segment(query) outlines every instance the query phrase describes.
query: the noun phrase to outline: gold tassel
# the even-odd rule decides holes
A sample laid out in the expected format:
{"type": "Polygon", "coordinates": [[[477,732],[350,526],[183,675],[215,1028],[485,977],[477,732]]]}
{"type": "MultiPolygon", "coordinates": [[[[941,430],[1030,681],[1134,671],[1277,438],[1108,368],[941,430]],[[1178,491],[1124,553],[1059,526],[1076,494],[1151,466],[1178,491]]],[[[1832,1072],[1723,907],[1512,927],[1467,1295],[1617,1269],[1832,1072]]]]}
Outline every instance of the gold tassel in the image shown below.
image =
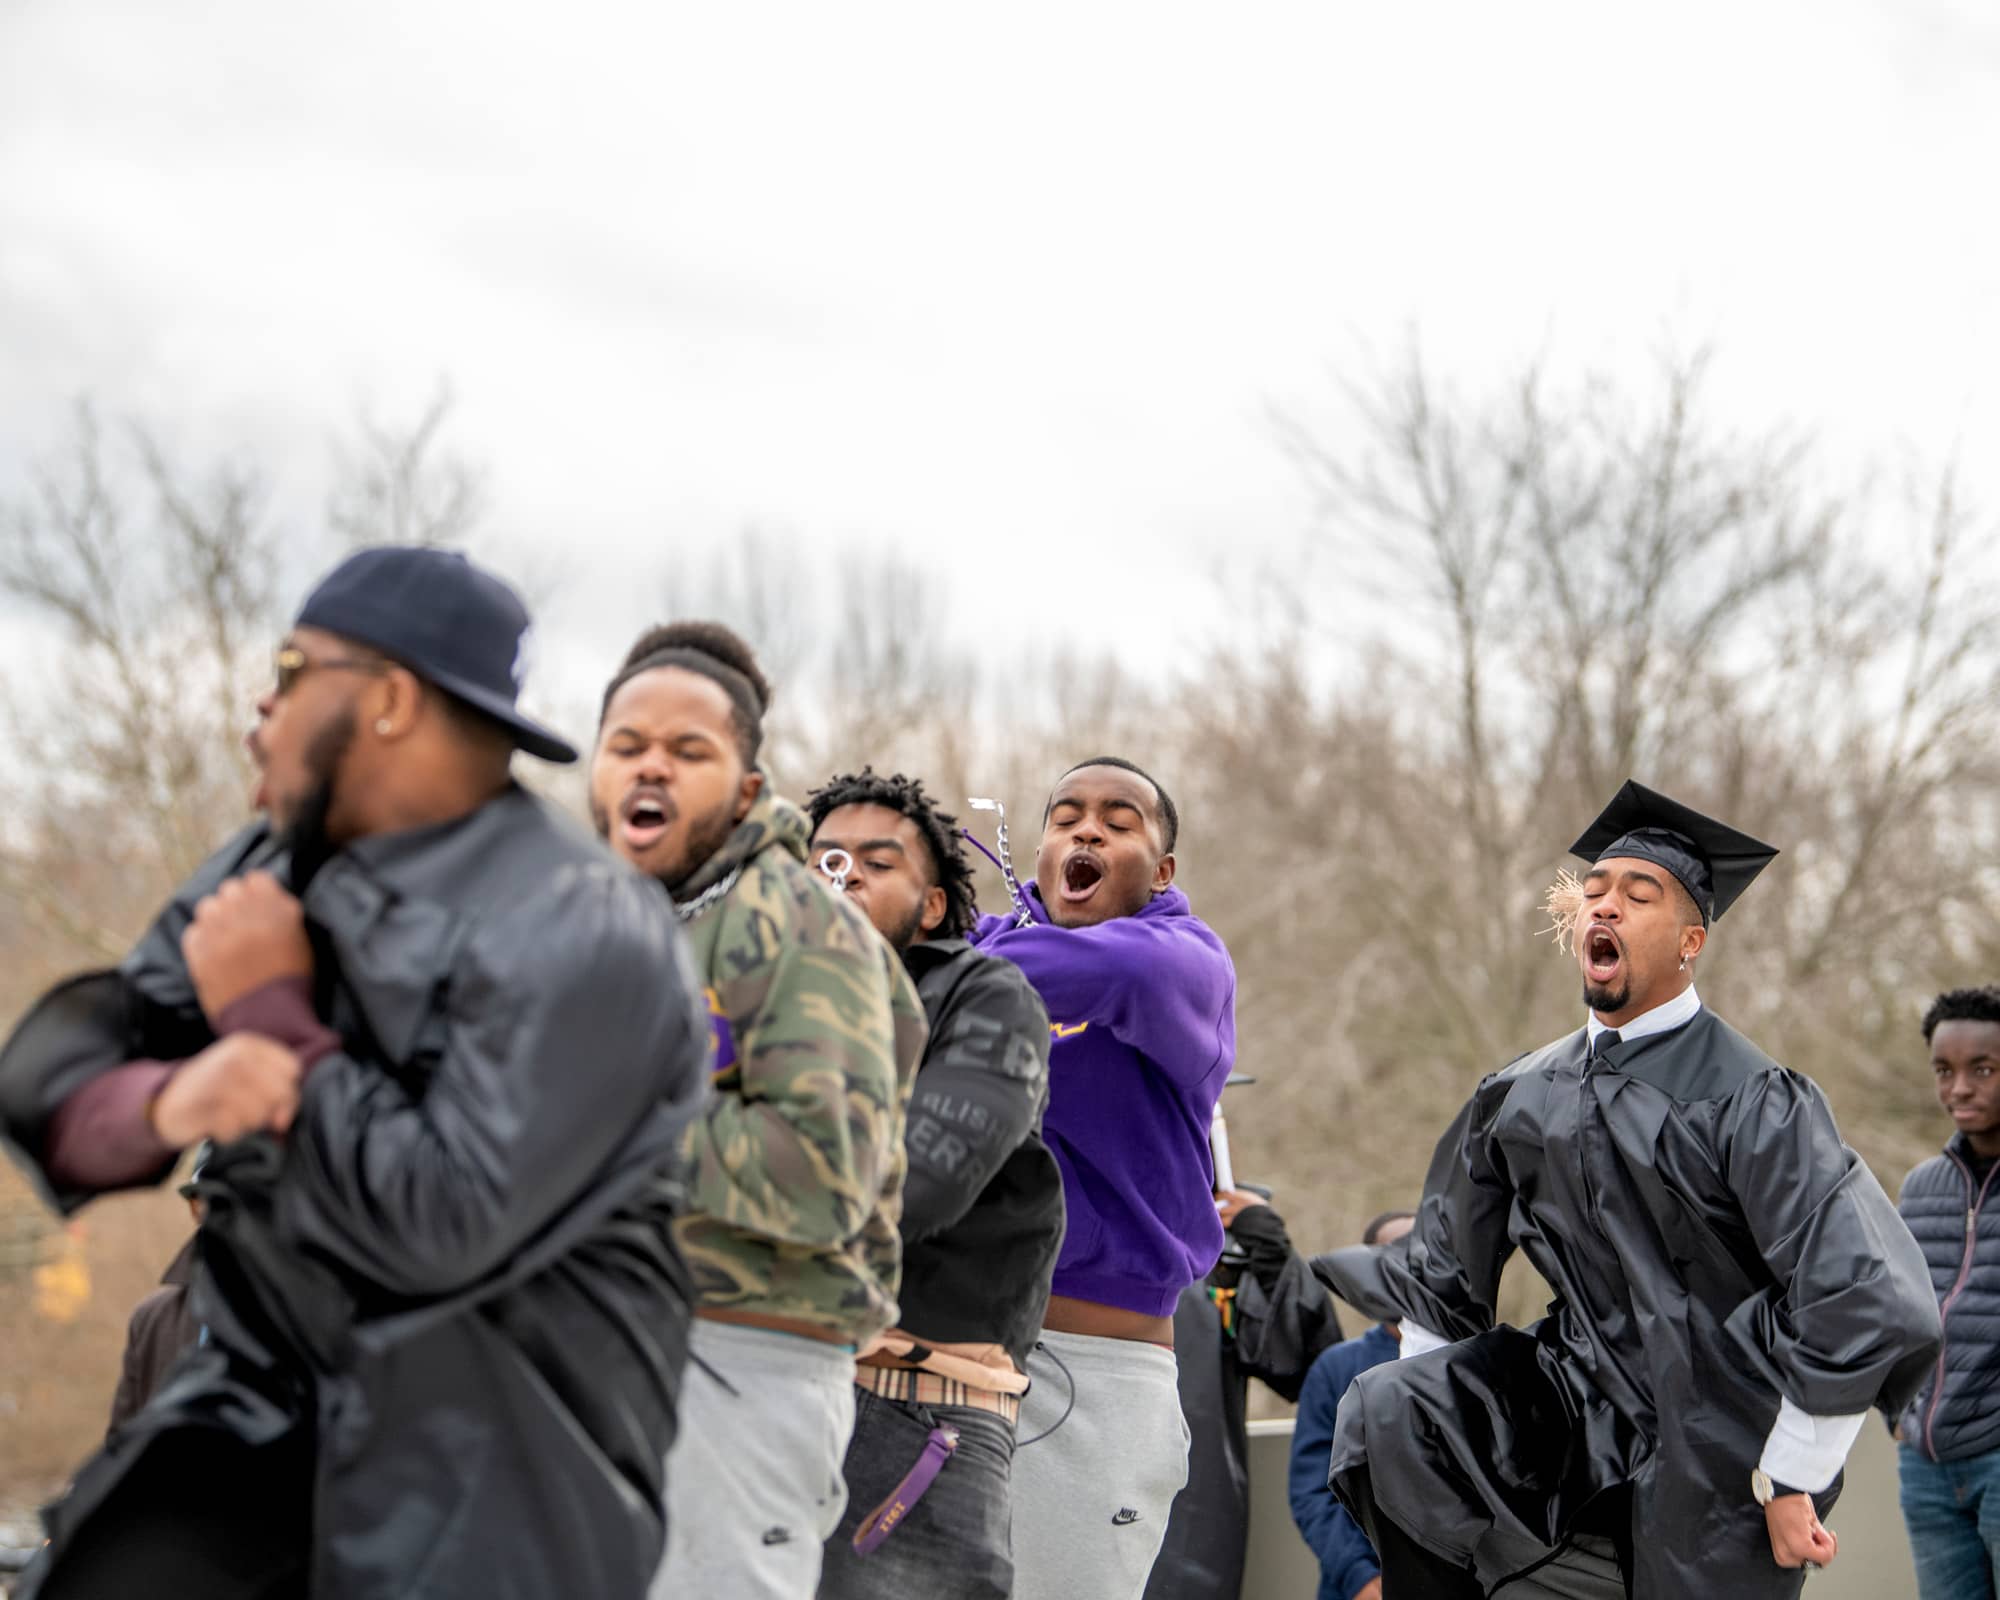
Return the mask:
{"type": "Polygon", "coordinates": [[[1550,926],[1540,931],[1550,934],[1564,953],[1572,953],[1574,935],[1583,913],[1585,900],[1583,882],[1568,869],[1561,869],[1547,894],[1543,908],[1551,920],[1550,926]]]}

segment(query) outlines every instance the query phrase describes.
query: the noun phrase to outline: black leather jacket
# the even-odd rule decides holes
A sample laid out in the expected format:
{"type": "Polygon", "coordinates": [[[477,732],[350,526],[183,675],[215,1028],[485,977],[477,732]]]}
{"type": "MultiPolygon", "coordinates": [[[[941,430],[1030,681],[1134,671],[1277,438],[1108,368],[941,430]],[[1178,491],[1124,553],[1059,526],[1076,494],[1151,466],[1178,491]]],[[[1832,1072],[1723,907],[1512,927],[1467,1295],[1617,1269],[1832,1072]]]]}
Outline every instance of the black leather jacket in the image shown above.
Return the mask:
{"type": "MultiPolygon", "coordinates": [[[[671,1440],[692,1293],[667,1225],[680,1201],[675,1148],[705,1089],[705,1031],[665,895],[519,789],[450,824],[362,840],[332,856],[300,891],[317,960],[315,1009],[342,1042],[311,1071],[292,1130],[220,1148],[204,1169],[192,1309],[209,1332],[47,1513],[53,1562],[137,1462],[188,1428],[223,1428],[248,1443],[308,1439],[313,1464],[311,1594],[350,1597],[642,1596],[662,1550],[662,1464],[671,1440]]],[[[79,1084],[123,1059],[186,1057],[210,1039],[178,947],[196,900],[250,866],[289,870],[259,826],[236,838],[182,889],[119,969],[69,981],[37,1005],[0,1055],[0,1131],[35,1179],[50,1116],[79,1084]]],[[[50,1193],[68,1210],[88,1195],[50,1193]]]]}

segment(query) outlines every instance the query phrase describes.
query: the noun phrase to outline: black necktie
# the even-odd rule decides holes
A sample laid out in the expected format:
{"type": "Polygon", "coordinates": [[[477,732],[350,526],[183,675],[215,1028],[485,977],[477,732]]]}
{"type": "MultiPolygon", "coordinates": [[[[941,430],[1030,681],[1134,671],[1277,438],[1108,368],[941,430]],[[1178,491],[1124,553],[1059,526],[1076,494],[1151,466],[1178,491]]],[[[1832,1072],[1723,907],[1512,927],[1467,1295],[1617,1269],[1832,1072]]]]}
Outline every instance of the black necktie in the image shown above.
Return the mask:
{"type": "Polygon", "coordinates": [[[1602,1064],[1609,1050],[1621,1043],[1621,1036],[1617,1030],[1606,1029],[1599,1033],[1592,1046],[1590,1054],[1591,1065],[1602,1064]]]}

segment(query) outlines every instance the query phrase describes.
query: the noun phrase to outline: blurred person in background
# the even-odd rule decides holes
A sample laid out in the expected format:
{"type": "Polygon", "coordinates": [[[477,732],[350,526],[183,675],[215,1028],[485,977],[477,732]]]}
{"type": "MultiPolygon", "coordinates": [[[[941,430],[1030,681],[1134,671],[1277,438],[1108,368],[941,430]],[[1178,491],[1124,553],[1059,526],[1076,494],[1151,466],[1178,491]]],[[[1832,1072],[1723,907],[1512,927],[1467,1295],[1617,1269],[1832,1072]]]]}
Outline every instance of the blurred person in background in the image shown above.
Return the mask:
{"type": "Polygon", "coordinates": [[[1226,949],[1174,885],[1179,813],[1164,788],[1121,757],[1098,757],[1064,772],[1049,795],[1034,884],[1021,891],[1015,915],[983,917],[971,942],[1022,967],[1051,1018],[1050,1099],[1043,1130],[1063,1175],[1068,1224],[1040,1337],[1031,1356],[1015,1465],[1014,1540],[1017,1600],[1138,1600],[1160,1548],[1174,1499],[1187,1479],[1188,1433],[1178,1400],[1172,1313],[1182,1291],[1207,1275],[1222,1251],[1209,1133],[1213,1110],[1235,1055],[1235,973],[1226,949]]]}
{"type": "Polygon", "coordinates": [[[458,556],[432,549],[376,548],[353,554],[312,590],[281,648],[251,741],[264,817],[217,853],[172,900],[120,968],[62,984],[29,1013],[0,1055],[0,1129],[34,1181],[65,1211],[97,1194],[160,1181],[184,1148],[208,1138],[190,1306],[208,1332],[46,1513],[51,1542],[19,1592],[43,1600],[136,1596],[639,1596],[662,1548],[660,1463],[672,1437],[692,1291],[669,1230],[681,1194],[675,1151],[701,1097],[704,1030],[672,915],[657,890],[512,781],[514,750],[568,762],[576,752],[517,708],[530,619],[511,588],[458,556]]]}
{"type": "MultiPolygon", "coordinates": [[[[1382,1322],[1357,1337],[1325,1349],[1314,1362],[1299,1394],[1290,1454],[1289,1501],[1294,1523],[1320,1563],[1321,1579],[1316,1600],[1383,1600],[1380,1566],[1365,1534],[1330,1488],[1330,1459],[1340,1400],[1358,1373],[1397,1358],[1401,1334],[1396,1322],[1382,1322]]],[[[1390,1210],[1369,1221],[1362,1234],[1363,1246],[1384,1247],[1406,1236],[1415,1220],[1415,1212],[1390,1210]]]]}
{"type": "Polygon", "coordinates": [[[1064,1227],[1061,1176],[1040,1132],[1048,1091],[1049,1028],[1046,1011],[1018,967],[972,948],[964,939],[977,917],[972,873],[953,815],[939,811],[916,779],[863,772],[836,777],[809,797],[810,859],[858,905],[901,958],[924,1006],[930,1033],[908,1109],[901,1235],[904,1247],[898,1325],[862,1355],[856,1371],[856,1426],[844,1462],[848,1507],[827,1547],[819,1595],[844,1600],[1007,1600],[1013,1589],[1011,1466],[1028,1353],[1039,1331],[1064,1227]]]}
{"type": "MultiPolygon", "coordinates": [[[[1339,1339],[1339,1324],[1330,1296],[1295,1250],[1269,1193],[1254,1185],[1238,1187],[1225,1175],[1226,1138],[1214,1148],[1219,1183],[1215,1205],[1228,1237],[1222,1255],[1206,1280],[1184,1289],[1176,1305],[1173,1324],[1179,1396],[1190,1437],[1187,1483],[1173,1502],[1167,1534],[1146,1586],[1146,1600],[1235,1600],[1241,1590],[1249,1533],[1248,1386],[1254,1376],[1287,1401],[1296,1401],[1314,1358],[1339,1339]]],[[[1249,1085],[1254,1078],[1231,1073],[1226,1085],[1249,1085]]]]}
{"type": "Polygon", "coordinates": [[[1341,1405],[1331,1461],[1336,1490],[1376,1547],[1388,1596],[1572,1595],[1789,1600],[1838,1550],[1822,1519],[1868,1409],[1905,1404],[1937,1353],[1938,1315],[1920,1250],[1810,1079],[1781,1067],[1702,1005],[1692,974],[1712,927],[1777,851],[1631,781],[1571,847],[1588,872],[1559,879],[1548,906],[1582,977],[1585,1025],[1484,1080],[1437,1146],[1414,1230],[1392,1248],[1339,1250],[1315,1264],[1345,1301],[1401,1328],[1400,1360],[1360,1373],[1341,1405]],[[1500,1272],[1518,1247],[1556,1291],[1551,1314],[1528,1330],[1496,1325],[1500,1272]]]}
{"type": "Polygon", "coordinates": [[[758,762],[770,689],[748,644],[720,624],[692,622],[651,629],[636,642],[605,690],[589,783],[594,825],[619,856],[658,881],[681,924],[708,1009],[710,1098],[684,1139],[691,1189],[689,1210],[674,1226],[699,1294],[679,1441],[667,1469],[669,1543],[651,1592],[663,1600],[695,1595],[810,1600],[847,1497],[841,1467],[855,1421],[854,1355],[896,1320],[905,1109],[926,1033],[921,1003],[902,965],[852,898],[838,894],[805,862],[810,826],[799,809],[771,793],[758,762]]]}
{"type": "Polygon", "coordinates": [[[1993,1195],[1993,1176],[2000,1167],[2000,987],[1955,989],[1938,995],[1921,1020],[1937,1097],[1956,1129],[1942,1152],[1913,1170],[1903,1184],[1898,1208],[1925,1254],[1941,1313],[1943,1346],[1930,1380],[1898,1421],[1901,1504],[1915,1558],[1920,1600],[1991,1600],[2000,1590],[2000,1198],[1993,1195]]]}

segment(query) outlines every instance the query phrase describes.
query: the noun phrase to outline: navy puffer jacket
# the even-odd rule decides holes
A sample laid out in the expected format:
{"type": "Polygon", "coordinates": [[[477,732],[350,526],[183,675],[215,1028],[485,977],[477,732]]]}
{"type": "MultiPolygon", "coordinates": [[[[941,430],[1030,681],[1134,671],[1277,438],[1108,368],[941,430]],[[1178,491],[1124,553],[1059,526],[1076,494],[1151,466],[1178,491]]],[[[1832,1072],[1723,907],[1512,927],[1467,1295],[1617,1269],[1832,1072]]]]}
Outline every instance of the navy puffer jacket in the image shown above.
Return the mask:
{"type": "Polygon", "coordinates": [[[2000,1449],[2000,1180],[2000,1162],[1974,1178],[1980,1164],[1961,1133],[1939,1155],[1913,1169],[1904,1182],[1898,1208],[1926,1256],[1943,1315],[1943,1341],[1934,1374],[1901,1420],[1901,1439],[1935,1461],[1961,1460],[2000,1449]]]}

